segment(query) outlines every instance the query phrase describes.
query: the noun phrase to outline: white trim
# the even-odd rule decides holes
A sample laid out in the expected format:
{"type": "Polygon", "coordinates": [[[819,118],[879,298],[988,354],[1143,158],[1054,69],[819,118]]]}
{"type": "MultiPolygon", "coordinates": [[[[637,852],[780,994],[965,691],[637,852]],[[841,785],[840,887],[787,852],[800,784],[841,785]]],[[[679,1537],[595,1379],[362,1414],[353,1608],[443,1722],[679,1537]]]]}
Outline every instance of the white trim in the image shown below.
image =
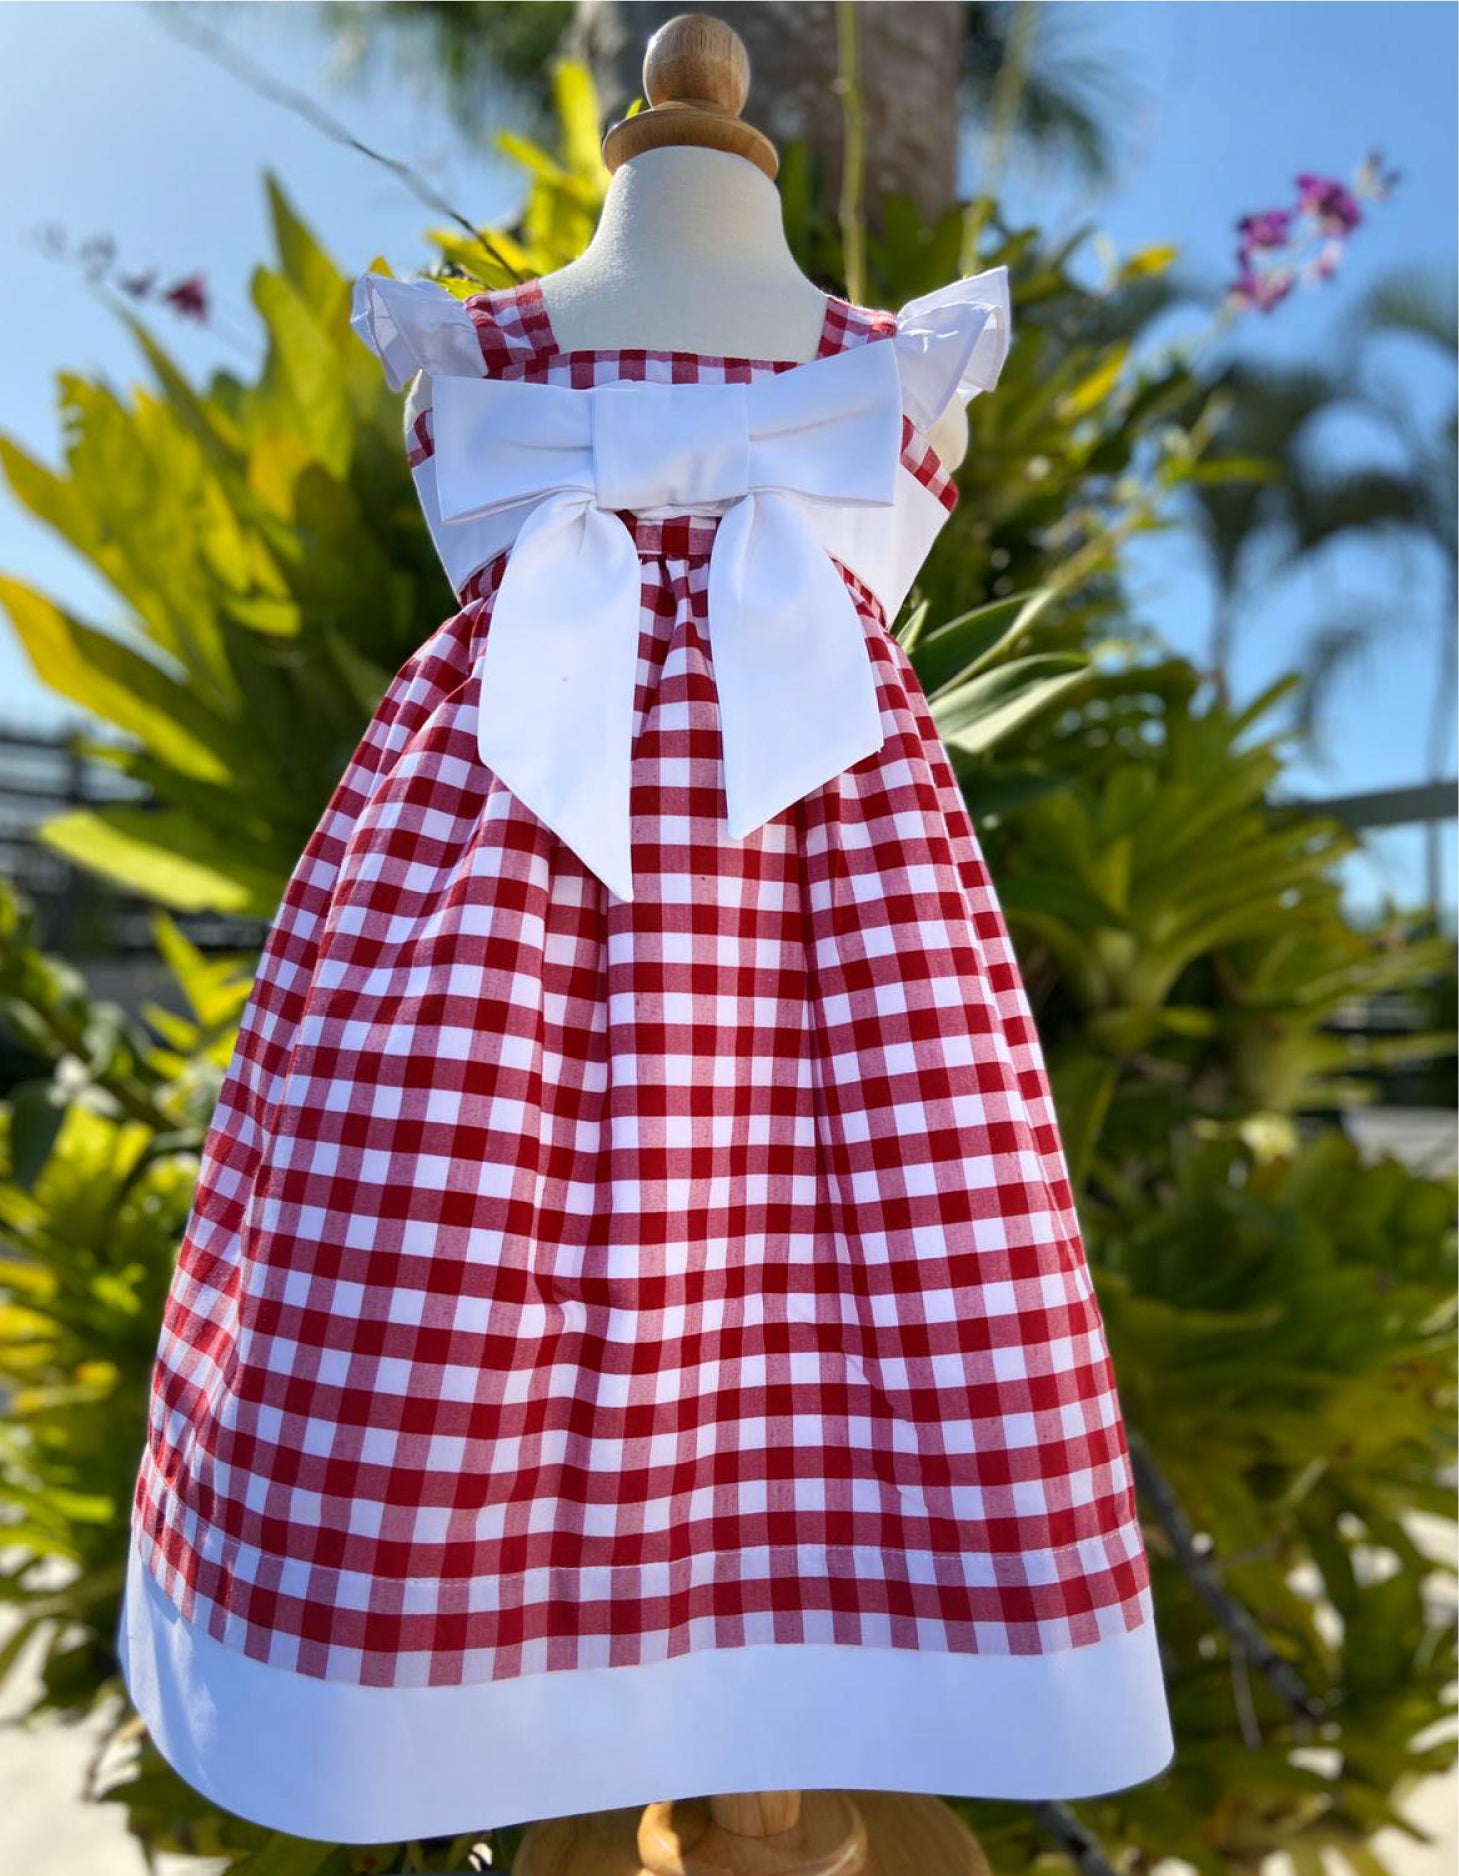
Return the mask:
{"type": "Polygon", "coordinates": [[[648,1665],[543,1672],[461,1687],[377,1688],[320,1680],[256,1662],[188,1624],[151,1577],[132,1542],[118,1647],[129,1692],[161,1753],[186,1781],[222,1807],[255,1823],[329,1843],[391,1842],[706,1793],[791,1789],[863,1789],[1020,1799],[1072,1799],[1125,1788],[1155,1776],[1170,1762],[1173,1745],[1152,1613],[1137,1630],[1050,1655],[964,1654],[828,1645],[761,1645],[698,1651],[648,1665]]]}
{"type": "Polygon", "coordinates": [[[978,394],[996,387],[1011,344],[1011,308],[1008,267],[1001,265],[948,284],[906,304],[897,314],[897,331],[893,339],[902,373],[904,402],[911,418],[926,433],[955,396],[964,407],[978,394]]]}
{"type": "Polygon", "coordinates": [[[352,289],[351,326],[365,345],[379,357],[390,389],[400,391],[420,371],[478,376],[484,368],[480,345],[468,308],[436,282],[403,280],[368,273],[357,278],[352,289]]]}

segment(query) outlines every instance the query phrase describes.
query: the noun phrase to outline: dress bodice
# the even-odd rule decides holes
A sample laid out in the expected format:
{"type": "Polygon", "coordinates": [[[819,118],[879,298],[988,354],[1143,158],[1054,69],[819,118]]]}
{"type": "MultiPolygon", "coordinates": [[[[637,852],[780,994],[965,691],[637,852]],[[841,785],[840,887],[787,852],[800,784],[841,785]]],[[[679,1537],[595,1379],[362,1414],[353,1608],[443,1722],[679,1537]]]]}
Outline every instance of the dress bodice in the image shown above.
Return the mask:
{"type": "Polygon", "coordinates": [[[414,380],[405,415],[412,475],[450,583],[464,602],[493,569],[491,630],[482,658],[478,736],[481,758],[623,898],[632,896],[629,803],[634,674],[642,592],[643,523],[701,522],[730,834],[740,839],[880,745],[884,733],[866,643],[865,596],[884,627],[895,617],[957,495],[926,434],[953,398],[964,401],[995,384],[1010,342],[1007,273],[1002,267],[965,279],[887,314],[828,295],[817,357],[804,363],[633,349],[563,350],[557,344],[539,280],[458,300],[439,285],[366,276],[357,283],[354,323],[397,389],[414,380]]]}
{"type": "MultiPolygon", "coordinates": [[[[635,348],[565,350],[558,345],[539,279],[459,299],[432,281],[400,281],[369,273],[356,283],[354,323],[360,336],[380,358],[392,389],[412,388],[405,407],[406,449],[443,564],[458,593],[483,564],[484,542],[459,527],[449,537],[440,522],[435,494],[435,384],[444,377],[478,378],[588,390],[610,385],[749,384],[805,368],[805,363],[635,348]]],[[[1011,339],[1007,267],[996,267],[951,283],[892,312],[863,307],[828,294],[815,363],[876,342],[892,344],[902,392],[901,467],[942,513],[931,517],[935,529],[957,503],[957,487],[926,436],[954,396],[964,402],[996,385],[1011,339]]]]}

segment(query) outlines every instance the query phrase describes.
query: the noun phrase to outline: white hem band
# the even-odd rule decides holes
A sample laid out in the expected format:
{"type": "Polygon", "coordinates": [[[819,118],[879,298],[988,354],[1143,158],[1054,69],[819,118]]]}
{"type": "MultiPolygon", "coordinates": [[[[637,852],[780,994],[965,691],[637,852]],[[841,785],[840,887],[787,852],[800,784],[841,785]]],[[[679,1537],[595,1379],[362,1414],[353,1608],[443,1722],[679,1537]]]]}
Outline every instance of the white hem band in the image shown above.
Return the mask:
{"type": "Polygon", "coordinates": [[[187,1623],[152,1577],[132,1541],[118,1647],[127,1688],[161,1754],[190,1785],[239,1817],[302,1837],[338,1843],[377,1843],[462,1832],[678,1797],[778,1789],[860,1789],[1013,1799],[1073,1799],[1121,1789],[1154,1777],[1170,1762],[1173,1744],[1153,1617],[1134,1630],[1050,1655],[956,1654],[821,1644],[762,1644],[698,1651],[646,1665],[555,1671],[462,1686],[373,1688],[322,1680],[256,1662],[187,1623]]]}

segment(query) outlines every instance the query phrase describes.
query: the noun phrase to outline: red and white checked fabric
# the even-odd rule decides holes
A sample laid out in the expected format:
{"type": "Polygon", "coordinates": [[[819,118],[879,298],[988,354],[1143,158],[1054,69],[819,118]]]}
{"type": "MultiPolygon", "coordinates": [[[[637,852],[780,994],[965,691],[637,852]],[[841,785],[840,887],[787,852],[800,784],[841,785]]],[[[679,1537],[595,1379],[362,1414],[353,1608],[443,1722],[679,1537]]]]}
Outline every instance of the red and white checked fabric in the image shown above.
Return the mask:
{"type": "MultiPolygon", "coordinates": [[[[188,1621],[258,1661],[343,1684],[438,1687],[772,1641],[961,1653],[1056,1654],[1136,1629],[1149,1620],[1148,1572],[1118,1400],[1030,1007],[977,838],[915,673],[872,596],[850,573],[887,731],[884,746],[738,843],[727,838],[705,591],[714,520],[625,518],[641,555],[642,601],[632,778],[635,900],[619,901],[483,765],[475,748],[475,675],[505,557],[493,561],[393,682],[293,874],[270,934],[211,1129],[160,1341],[134,1524],[145,1566],[188,1621]]],[[[643,352],[560,352],[534,283],[471,301],[486,374],[569,384],[752,378],[787,366],[643,352]]],[[[837,301],[828,312],[821,354],[888,339],[895,321],[837,301]]],[[[905,458],[950,507],[954,488],[909,422],[905,458]]],[[[411,448],[432,447],[427,413],[411,448]]]]}

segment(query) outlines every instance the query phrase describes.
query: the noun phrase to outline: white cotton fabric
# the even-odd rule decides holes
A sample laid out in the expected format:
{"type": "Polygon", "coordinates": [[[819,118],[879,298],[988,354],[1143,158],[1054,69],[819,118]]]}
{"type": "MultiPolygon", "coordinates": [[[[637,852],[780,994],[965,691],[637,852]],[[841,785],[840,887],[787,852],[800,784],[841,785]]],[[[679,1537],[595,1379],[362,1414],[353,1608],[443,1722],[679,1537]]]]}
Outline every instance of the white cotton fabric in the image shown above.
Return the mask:
{"type": "MultiPolygon", "coordinates": [[[[996,385],[1011,343],[1008,268],[1000,266],[963,278],[909,303],[899,314],[889,349],[898,371],[901,407],[919,430],[929,431],[955,395],[963,403],[996,385]]],[[[402,282],[368,273],[356,282],[353,323],[363,340],[379,354],[393,388],[401,388],[419,373],[436,401],[451,379],[483,377],[478,337],[466,306],[430,281],[402,282]]],[[[878,595],[890,621],[902,604],[948,513],[934,495],[903,467],[897,476],[891,508],[873,513],[850,505],[817,515],[817,534],[826,550],[856,572],[878,595]]],[[[414,478],[430,531],[453,589],[459,594],[472,576],[511,541],[513,530],[495,514],[454,513],[447,524],[437,492],[434,453],[415,467],[414,478]]],[[[882,351],[878,344],[795,367],[775,377],[776,385],[865,350],[882,351]]],[[[718,387],[687,385],[666,388],[679,392],[718,387]]],[[[694,507],[657,512],[706,512],[694,507]]],[[[634,385],[634,393],[657,387],[634,385]]]]}
{"type": "MultiPolygon", "coordinates": [[[[966,405],[975,394],[995,388],[1011,343],[1011,307],[1007,266],[997,266],[954,281],[907,303],[897,315],[897,330],[892,343],[903,375],[905,409],[921,429],[930,427],[955,395],[966,405]]],[[[391,389],[402,389],[415,374],[480,376],[479,342],[467,307],[435,282],[399,280],[367,273],[356,283],[352,324],[383,362],[391,389]]]]}
{"type": "Polygon", "coordinates": [[[906,304],[898,315],[898,330],[893,342],[900,364],[907,412],[920,428],[929,429],[955,397],[965,407],[975,395],[995,388],[1011,343],[1011,313],[1007,267],[1002,265],[958,281],[906,304]]]}
{"type": "Polygon", "coordinates": [[[402,390],[420,370],[433,375],[480,375],[482,367],[479,339],[466,306],[433,281],[403,281],[368,273],[355,282],[351,324],[363,341],[379,357],[390,390],[402,390]]]}
{"type": "Polygon", "coordinates": [[[825,1644],[759,1644],[692,1652],[646,1665],[546,1671],[466,1686],[375,1688],[318,1680],[254,1661],[184,1621],[131,1547],[121,1653],[128,1690],[160,1751],[186,1781],[229,1811],[301,1837],[342,1843],[393,1842],[705,1793],[784,1789],[867,1789],[1030,1800],[1081,1798],[1143,1782],[1168,1765],[1174,1749],[1152,1618],[1132,1630],[1050,1655],[964,1654],[825,1644]]]}

